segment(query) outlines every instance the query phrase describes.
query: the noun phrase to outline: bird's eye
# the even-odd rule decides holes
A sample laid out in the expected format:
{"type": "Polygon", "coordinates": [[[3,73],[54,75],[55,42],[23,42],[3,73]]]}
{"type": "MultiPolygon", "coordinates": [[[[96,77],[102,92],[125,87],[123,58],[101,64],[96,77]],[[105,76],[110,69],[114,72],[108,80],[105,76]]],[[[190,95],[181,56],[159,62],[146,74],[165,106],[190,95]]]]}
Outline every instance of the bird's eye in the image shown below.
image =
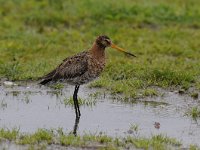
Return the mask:
{"type": "Polygon", "coordinates": [[[107,45],[107,41],[105,40],[103,41],[102,42],[103,45],[107,45]]]}
{"type": "Polygon", "coordinates": [[[108,39],[106,39],[104,40],[108,42],[108,39]]]}
{"type": "Polygon", "coordinates": [[[111,40],[106,39],[105,40],[109,45],[110,41],[111,40]]]}

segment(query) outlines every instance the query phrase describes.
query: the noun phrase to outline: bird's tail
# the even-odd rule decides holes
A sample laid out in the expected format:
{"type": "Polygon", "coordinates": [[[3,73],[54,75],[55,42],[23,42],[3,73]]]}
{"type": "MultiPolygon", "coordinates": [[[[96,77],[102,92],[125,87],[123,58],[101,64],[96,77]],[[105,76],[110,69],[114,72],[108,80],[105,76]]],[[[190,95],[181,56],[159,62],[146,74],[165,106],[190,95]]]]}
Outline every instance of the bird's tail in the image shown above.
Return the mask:
{"type": "Polygon", "coordinates": [[[52,78],[48,78],[50,79],[45,79],[40,82],[40,84],[44,85],[50,82],[51,80],[52,82],[52,78]]]}
{"type": "Polygon", "coordinates": [[[48,83],[53,80],[53,78],[56,72],[56,70],[54,70],[52,71],[46,75],[40,78],[40,79],[44,79],[39,83],[43,85],[44,85],[48,83]]]}

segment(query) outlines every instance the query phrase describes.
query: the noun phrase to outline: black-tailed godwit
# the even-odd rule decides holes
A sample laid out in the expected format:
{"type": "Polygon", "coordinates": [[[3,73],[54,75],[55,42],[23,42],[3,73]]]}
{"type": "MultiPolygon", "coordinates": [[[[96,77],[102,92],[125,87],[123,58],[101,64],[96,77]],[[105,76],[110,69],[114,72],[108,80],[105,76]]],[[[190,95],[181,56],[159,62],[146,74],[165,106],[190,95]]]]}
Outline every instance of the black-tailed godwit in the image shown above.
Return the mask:
{"type": "Polygon", "coordinates": [[[79,88],[80,85],[87,83],[99,77],[105,66],[105,49],[106,47],[110,47],[118,50],[127,54],[135,57],[136,56],[115,45],[112,42],[108,36],[102,35],[104,36],[98,36],[91,48],[89,50],[81,52],[73,56],[64,59],[62,63],[52,71],[43,77],[43,80],[39,83],[43,85],[44,85],[52,81],[52,82],[63,81],[67,82],[68,84],[75,85],[75,88],[73,96],[74,105],[75,109],[76,117],[80,117],[81,113],[80,112],[77,95],[79,88]]]}

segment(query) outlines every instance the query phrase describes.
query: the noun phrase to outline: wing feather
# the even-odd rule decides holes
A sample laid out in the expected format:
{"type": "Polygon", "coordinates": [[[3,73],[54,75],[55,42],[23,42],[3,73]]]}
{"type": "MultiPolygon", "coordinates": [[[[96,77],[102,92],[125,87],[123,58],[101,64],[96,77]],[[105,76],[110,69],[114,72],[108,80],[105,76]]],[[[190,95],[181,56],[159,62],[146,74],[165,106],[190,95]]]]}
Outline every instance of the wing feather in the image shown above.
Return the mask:
{"type": "Polygon", "coordinates": [[[88,52],[86,51],[84,52],[82,52],[74,56],[64,59],[62,63],[55,69],[43,77],[44,80],[40,83],[46,83],[44,84],[48,83],[50,81],[57,81],[61,79],[72,79],[82,75],[83,74],[87,71],[88,67],[88,52]]]}
{"type": "Polygon", "coordinates": [[[60,78],[66,79],[70,79],[80,76],[86,72],[88,68],[87,55],[84,54],[86,53],[81,53],[81,54],[68,58],[62,61],[64,62],[58,66],[56,70],[56,72],[53,77],[53,80],[62,79],[60,78]]]}

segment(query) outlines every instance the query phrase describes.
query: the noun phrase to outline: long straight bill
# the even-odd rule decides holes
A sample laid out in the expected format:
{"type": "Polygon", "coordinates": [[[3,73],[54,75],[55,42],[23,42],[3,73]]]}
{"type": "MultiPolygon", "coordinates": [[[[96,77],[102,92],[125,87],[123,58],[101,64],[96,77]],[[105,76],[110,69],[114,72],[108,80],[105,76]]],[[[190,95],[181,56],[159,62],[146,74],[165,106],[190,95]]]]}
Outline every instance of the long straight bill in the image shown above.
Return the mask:
{"type": "Polygon", "coordinates": [[[113,48],[121,52],[123,52],[131,56],[136,57],[135,55],[129,52],[128,52],[121,48],[112,43],[111,46],[111,48],[113,48]]]}

